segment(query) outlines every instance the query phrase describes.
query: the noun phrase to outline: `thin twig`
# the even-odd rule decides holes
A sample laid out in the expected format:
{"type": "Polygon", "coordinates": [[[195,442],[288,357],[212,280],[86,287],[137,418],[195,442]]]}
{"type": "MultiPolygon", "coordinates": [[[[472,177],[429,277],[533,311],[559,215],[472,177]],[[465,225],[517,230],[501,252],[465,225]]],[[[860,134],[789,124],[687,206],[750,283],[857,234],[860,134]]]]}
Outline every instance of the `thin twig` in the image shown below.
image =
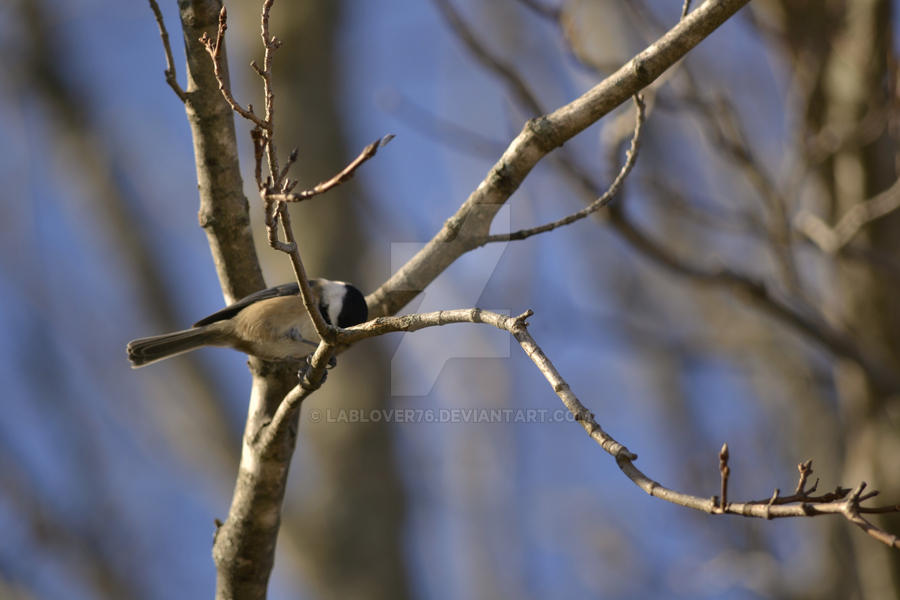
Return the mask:
{"type": "Polygon", "coordinates": [[[684,0],[681,13],[681,19],[684,19],[687,15],[690,9],[691,1],[692,0],[684,0]]]}
{"type": "Polygon", "coordinates": [[[588,206],[574,213],[556,221],[532,228],[517,231],[510,233],[489,235],[483,243],[504,242],[525,239],[534,235],[550,231],[582,219],[607,205],[618,192],[636,162],[645,115],[645,108],[641,95],[634,95],[634,100],[636,111],[635,126],[630,146],[626,154],[626,160],[608,189],[588,206]]]}
{"type": "Polygon", "coordinates": [[[719,466],[721,481],[720,489],[719,506],[720,509],[725,510],[728,504],[727,498],[728,488],[728,481],[730,474],[730,468],[728,464],[729,456],[729,452],[727,443],[724,443],[719,454],[719,466]]]}
{"type": "Polygon", "coordinates": [[[319,389],[324,381],[328,363],[335,351],[335,346],[322,340],[310,359],[308,365],[299,382],[284,398],[273,415],[271,420],[260,438],[261,454],[265,456],[280,437],[284,435],[285,428],[291,426],[293,422],[292,416],[306,398],[319,389]]]}
{"type": "Polygon", "coordinates": [[[813,472],[812,465],[812,460],[808,460],[798,465],[799,477],[795,492],[796,495],[806,494],[810,493],[816,489],[818,484],[818,479],[810,490],[805,490],[805,485],[808,478],[813,472]]]}
{"type": "Polygon", "coordinates": [[[291,152],[286,163],[279,174],[278,179],[281,183],[281,190],[286,191],[291,184],[287,178],[287,175],[290,169],[297,160],[299,153],[299,149],[295,147],[291,152]]]}
{"type": "Polygon", "coordinates": [[[227,29],[227,8],[223,5],[219,15],[219,23],[215,42],[211,41],[208,35],[204,33],[200,40],[212,59],[216,79],[220,90],[229,106],[236,112],[246,119],[251,121],[264,130],[268,131],[270,127],[268,123],[253,112],[252,105],[248,105],[248,109],[243,108],[233,97],[230,86],[226,80],[221,62],[224,34],[227,29]]]}
{"type": "MultiPolygon", "coordinates": [[[[274,127],[275,99],[271,68],[273,52],[281,46],[282,42],[276,37],[269,34],[269,25],[270,13],[274,0],[265,0],[261,14],[260,32],[264,48],[263,66],[261,70],[253,61],[251,65],[263,81],[265,103],[265,122],[269,124],[266,130],[267,138],[266,154],[270,172],[273,178],[278,176],[280,172],[274,140],[274,127]]],[[[276,188],[280,187],[281,181],[277,179],[274,184],[276,188]]]]}
{"type": "Polygon", "coordinates": [[[286,203],[279,203],[279,215],[285,239],[290,249],[278,248],[289,255],[299,285],[303,303],[313,322],[316,332],[323,341],[333,343],[336,338],[334,329],[326,323],[317,305],[314,301],[303,262],[295,239],[286,203]]]}
{"type": "Polygon", "coordinates": [[[160,36],[164,49],[166,62],[165,79],[167,83],[182,102],[186,102],[187,98],[187,94],[177,81],[175,66],[167,31],[161,11],[156,0],[149,0],[150,7],[154,14],[159,30],[160,36]]]}
{"type": "Polygon", "coordinates": [[[266,186],[262,178],[262,164],[267,143],[264,130],[261,127],[257,126],[252,128],[250,133],[253,144],[254,152],[254,174],[258,189],[262,189],[266,186]]]}
{"type": "Polygon", "coordinates": [[[289,202],[299,202],[324,193],[338,186],[353,177],[357,169],[364,163],[375,156],[379,148],[385,146],[394,137],[391,133],[366,146],[356,158],[335,175],[329,179],[319,183],[312,188],[298,192],[266,194],[266,198],[271,201],[289,202]]]}

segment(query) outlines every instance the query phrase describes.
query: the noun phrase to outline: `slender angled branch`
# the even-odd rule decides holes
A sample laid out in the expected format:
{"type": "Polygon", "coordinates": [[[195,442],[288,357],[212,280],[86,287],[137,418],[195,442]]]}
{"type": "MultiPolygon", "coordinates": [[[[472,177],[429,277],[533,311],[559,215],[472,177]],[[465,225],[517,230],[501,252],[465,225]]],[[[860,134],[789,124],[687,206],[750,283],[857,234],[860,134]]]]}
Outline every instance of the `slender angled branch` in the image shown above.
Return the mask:
{"type": "Polygon", "coordinates": [[[262,69],[258,68],[254,61],[250,64],[262,79],[264,84],[265,106],[265,120],[270,123],[274,122],[274,94],[272,82],[271,64],[273,52],[281,46],[281,41],[276,37],[269,34],[269,23],[270,13],[274,0],[265,0],[261,14],[261,27],[260,32],[264,48],[264,57],[262,69]]]}
{"type": "MultiPolygon", "coordinates": [[[[251,132],[254,148],[255,176],[264,207],[268,241],[272,248],[288,254],[299,285],[301,298],[320,338],[329,344],[333,344],[336,339],[335,330],[326,323],[314,301],[306,273],[293,232],[286,203],[297,201],[328,191],[352,177],[358,167],[374,155],[379,147],[388,143],[393,136],[387,136],[367,146],[360,155],[335,176],[309,190],[295,194],[289,191],[297,184],[288,180],[287,176],[289,168],[297,159],[297,149],[293,150],[284,168],[279,168],[274,138],[275,95],[272,83],[272,55],[281,45],[281,41],[270,33],[269,27],[270,15],[274,0],[265,0],[261,13],[260,31],[264,50],[263,66],[259,67],[254,61],[250,64],[263,81],[265,100],[265,118],[259,118],[253,111],[250,105],[246,110],[235,101],[222,70],[222,52],[227,24],[227,12],[224,5],[220,11],[215,43],[205,33],[201,40],[212,60],[219,89],[225,99],[235,112],[257,125],[251,132]],[[265,156],[270,174],[263,181],[262,172],[262,163],[265,156]],[[284,243],[278,239],[277,229],[280,221],[285,239],[284,243]]],[[[310,377],[303,377],[308,382],[310,377]]]]}
{"type": "MultiPolygon", "coordinates": [[[[278,177],[281,172],[279,166],[274,138],[275,97],[273,88],[271,67],[274,51],[281,47],[282,42],[276,37],[269,34],[270,13],[274,0],[265,0],[261,13],[260,33],[264,49],[263,68],[258,67],[255,62],[251,62],[251,66],[263,81],[265,113],[265,122],[268,126],[263,128],[266,141],[266,156],[270,173],[273,178],[278,177]]],[[[273,182],[276,187],[281,185],[281,180],[277,179],[273,182]]]]}
{"type": "MultiPolygon", "coordinates": [[[[605,432],[595,419],[593,414],[582,404],[528,332],[524,316],[507,321],[508,329],[545,377],[559,398],[580,423],[587,433],[608,453],[615,458],[617,465],[633,482],[650,495],[679,505],[713,514],[731,514],[765,519],[791,517],[805,517],[829,514],[841,514],[851,522],[879,541],[893,547],[900,548],[900,538],[873,525],[862,517],[860,503],[865,498],[860,494],[866,483],[860,484],[858,490],[842,501],[848,491],[838,487],[838,491],[844,493],[826,502],[809,502],[801,499],[792,504],[775,504],[768,500],[751,502],[729,502],[689,495],[669,489],[648,477],[633,464],[638,457],[605,432]]],[[[727,493],[726,482],[729,474],[726,451],[724,458],[719,457],[722,464],[723,496],[727,493]]],[[[900,512],[900,506],[878,507],[874,512],[900,512]]]]}
{"type": "Polygon", "coordinates": [[[327,192],[352,178],[358,168],[364,163],[375,156],[379,148],[383,147],[393,139],[393,135],[389,134],[371,143],[364,148],[359,155],[334,176],[320,183],[309,189],[290,193],[274,193],[266,194],[265,198],[270,201],[276,201],[289,203],[302,201],[327,192]]]}
{"type": "Polygon", "coordinates": [[[167,83],[172,89],[178,98],[184,103],[187,99],[187,94],[177,81],[175,66],[167,31],[161,11],[156,0],[149,0],[150,7],[153,12],[159,31],[164,50],[166,62],[165,79],[167,83]]]}
{"type": "Polygon", "coordinates": [[[681,14],[681,18],[684,19],[687,15],[690,9],[691,4],[691,0],[684,0],[683,2],[681,14]]]}
{"type": "Polygon", "coordinates": [[[626,178],[631,171],[637,158],[643,124],[645,120],[645,104],[639,95],[635,95],[634,100],[636,111],[635,126],[630,146],[626,154],[626,160],[611,184],[604,193],[586,207],[576,212],[556,221],[532,228],[519,230],[511,233],[490,235],[486,238],[484,243],[501,242],[520,240],[565,226],[584,218],[604,207],[614,198],[621,188],[626,178]]]}
{"type": "Polygon", "coordinates": [[[224,35],[227,28],[227,11],[225,6],[223,5],[219,14],[218,29],[214,43],[206,33],[199,39],[212,59],[216,79],[218,83],[218,88],[231,108],[243,117],[251,121],[264,129],[268,128],[267,122],[259,117],[253,112],[252,105],[248,105],[247,109],[243,108],[233,97],[222,62],[222,53],[224,45],[224,35]]]}
{"type": "Polygon", "coordinates": [[[316,332],[322,340],[330,344],[335,341],[335,330],[326,323],[317,305],[314,301],[313,296],[303,262],[297,245],[286,204],[279,203],[279,212],[282,228],[286,241],[286,247],[277,248],[289,255],[294,272],[299,285],[303,304],[314,325],[316,332]]]}
{"type": "Polygon", "coordinates": [[[862,507],[861,503],[873,497],[873,493],[863,494],[866,485],[864,481],[853,490],[839,487],[832,493],[817,497],[811,495],[815,487],[804,491],[806,478],[812,472],[810,462],[800,464],[801,478],[794,497],[778,498],[778,489],[772,497],[764,500],[744,502],[728,502],[727,497],[727,482],[731,473],[728,463],[729,453],[726,444],[720,452],[721,496],[711,498],[692,495],[670,489],[650,478],[634,465],[637,456],[603,429],[592,412],[584,406],[528,331],[527,319],[534,314],[530,310],[514,318],[475,308],[408,315],[397,317],[383,317],[343,330],[343,342],[350,343],[392,332],[412,332],[428,327],[441,326],[453,323],[480,323],[490,325],[510,333],[548,382],[555,393],[590,437],[615,459],[620,470],[635,484],[650,495],[678,505],[712,514],[728,514],[765,519],[816,516],[830,514],[839,514],[874,538],[889,546],[900,548],[900,538],[874,525],[861,516],[866,513],[900,512],[900,506],[862,507]]]}
{"type": "Polygon", "coordinates": [[[289,433],[285,430],[294,425],[297,411],[305,399],[321,387],[324,382],[327,366],[335,352],[335,346],[322,340],[310,359],[305,370],[301,375],[298,383],[292,390],[288,392],[278,406],[271,420],[260,434],[259,447],[259,453],[263,456],[268,456],[277,445],[279,440],[289,433]]]}

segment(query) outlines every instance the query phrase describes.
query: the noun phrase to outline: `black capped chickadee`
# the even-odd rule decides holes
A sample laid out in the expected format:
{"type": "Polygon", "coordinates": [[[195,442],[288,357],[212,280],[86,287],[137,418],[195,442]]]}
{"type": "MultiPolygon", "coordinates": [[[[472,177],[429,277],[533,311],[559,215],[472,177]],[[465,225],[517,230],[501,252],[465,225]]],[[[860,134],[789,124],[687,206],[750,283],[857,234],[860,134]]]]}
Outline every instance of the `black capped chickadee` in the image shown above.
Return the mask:
{"type": "MultiPolygon", "coordinates": [[[[157,361],[204,346],[219,346],[230,347],[267,360],[286,360],[303,359],[312,353],[318,345],[319,337],[299,295],[299,285],[295,282],[258,291],[221,310],[201,319],[191,329],[130,341],[127,346],[127,353],[133,368],[138,368],[157,361]]],[[[313,298],[326,322],[342,328],[365,322],[369,316],[364,296],[357,288],[344,282],[312,278],[309,282],[313,298]]]]}

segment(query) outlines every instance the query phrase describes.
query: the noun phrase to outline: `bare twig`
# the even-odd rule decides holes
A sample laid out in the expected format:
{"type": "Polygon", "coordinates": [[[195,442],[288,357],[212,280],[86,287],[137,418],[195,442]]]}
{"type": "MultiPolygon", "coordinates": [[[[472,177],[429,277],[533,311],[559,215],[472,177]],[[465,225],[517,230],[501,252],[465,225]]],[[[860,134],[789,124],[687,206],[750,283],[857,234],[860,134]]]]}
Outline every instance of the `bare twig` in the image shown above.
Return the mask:
{"type": "Polygon", "coordinates": [[[860,515],[864,512],[879,513],[900,512],[900,506],[862,508],[858,504],[873,496],[861,494],[866,484],[859,485],[848,498],[849,489],[838,487],[834,493],[816,497],[801,493],[789,498],[778,498],[778,489],[769,499],[746,502],[727,502],[727,481],[729,474],[727,445],[723,447],[720,457],[720,470],[722,477],[721,497],[713,499],[690,495],[667,488],[647,476],[634,465],[637,456],[607,433],[597,422],[593,414],[583,405],[527,330],[527,319],[534,314],[530,310],[514,318],[475,308],[391,317],[383,317],[343,330],[342,342],[349,343],[392,332],[407,332],[454,323],[483,323],[511,333],[563,403],[592,439],[614,458],[621,471],[639,487],[650,495],[675,504],[713,514],[729,514],[766,519],[840,514],[878,540],[888,545],[900,548],[900,538],[881,529],[867,521],[860,515]]]}
{"type": "Polygon", "coordinates": [[[297,385],[287,394],[279,405],[270,422],[260,436],[260,451],[262,455],[268,455],[276,446],[276,442],[285,435],[285,428],[292,426],[294,415],[306,398],[319,389],[324,381],[328,363],[335,352],[335,346],[322,340],[313,354],[297,385]]]}
{"type": "Polygon", "coordinates": [[[719,465],[721,481],[720,489],[719,506],[720,509],[725,510],[728,504],[727,498],[728,486],[728,481],[730,474],[730,468],[728,464],[729,456],[729,452],[727,442],[722,447],[719,454],[719,465]]]}
{"type": "Polygon", "coordinates": [[[289,255],[296,278],[299,284],[303,303],[313,322],[316,332],[323,341],[330,343],[335,341],[335,330],[326,323],[317,305],[314,301],[306,273],[294,235],[288,210],[286,204],[280,203],[279,208],[279,215],[287,245],[291,249],[278,248],[289,255]]]}
{"type": "MultiPolygon", "coordinates": [[[[637,457],[603,430],[594,418],[593,414],[583,406],[527,331],[525,320],[520,317],[511,323],[510,331],[550,384],[554,391],[591,437],[608,453],[615,458],[618,466],[633,482],[650,495],[679,505],[713,514],[732,514],[760,518],[804,517],[825,514],[843,514],[846,518],[883,543],[900,548],[900,538],[873,525],[861,517],[859,509],[860,495],[853,496],[846,502],[841,502],[837,499],[826,502],[815,502],[801,501],[795,504],[776,504],[770,501],[718,503],[713,499],[689,495],[666,488],[648,477],[633,465],[637,457]]],[[[880,507],[878,511],[891,512],[899,511],[900,507],[880,507]]]]}
{"type": "Polygon", "coordinates": [[[816,489],[818,485],[818,479],[815,483],[809,490],[805,490],[805,485],[808,478],[813,472],[812,467],[812,460],[808,460],[798,465],[799,477],[795,492],[797,495],[810,493],[816,489]]]}
{"type": "Polygon", "coordinates": [[[154,14],[156,22],[159,28],[160,36],[164,49],[166,62],[165,79],[167,83],[182,102],[187,101],[187,94],[177,81],[174,61],[167,31],[161,11],[156,0],[149,0],[150,7],[154,14]]]}
{"type": "Polygon", "coordinates": [[[511,333],[569,411],[587,432],[616,462],[625,475],[648,494],[675,504],[713,514],[729,514],[766,519],[841,514],[874,538],[888,545],[900,548],[900,538],[881,529],[862,518],[863,513],[887,513],[900,512],[900,506],[861,507],[860,503],[870,498],[875,494],[862,494],[865,482],[852,491],[838,486],[834,492],[817,497],[810,495],[814,488],[802,492],[807,476],[812,473],[810,461],[800,464],[801,481],[798,485],[799,492],[789,497],[780,497],[777,488],[769,499],[745,502],[728,502],[727,497],[727,483],[730,472],[728,447],[724,444],[719,456],[722,482],[720,497],[711,499],[687,494],[670,489],[649,478],[634,465],[637,456],[607,433],[597,422],[593,414],[582,404],[528,331],[527,320],[534,314],[530,310],[514,318],[475,308],[406,315],[399,317],[380,317],[342,331],[341,343],[352,344],[364,339],[394,332],[409,332],[456,323],[478,323],[487,324],[511,333]]]}
{"type": "Polygon", "coordinates": [[[271,201],[288,202],[299,202],[324,193],[338,186],[353,177],[357,169],[364,163],[375,156],[379,148],[383,147],[393,139],[393,135],[389,134],[373,142],[365,147],[358,156],[354,159],[338,173],[329,179],[320,183],[309,189],[298,192],[267,194],[266,198],[271,201]]]}
{"type": "MultiPolygon", "coordinates": [[[[265,102],[265,122],[269,125],[265,130],[267,143],[266,148],[266,155],[271,176],[276,177],[281,173],[278,164],[277,152],[274,141],[274,127],[275,99],[272,78],[271,66],[273,53],[280,47],[282,42],[276,37],[269,34],[269,25],[270,13],[274,0],[265,0],[262,9],[260,31],[264,49],[263,66],[261,70],[255,62],[251,62],[251,66],[263,80],[265,102]]],[[[273,185],[280,188],[281,181],[276,179],[273,185]]]]}
{"type": "Polygon", "coordinates": [[[200,40],[212,59],[215,75],[220,91],[231,108],[243,117],[251,121],[264,130],[268,130],[269,126],[267,122],[259,117],[253,112],[252,105],[245,109],[234,99],[222,65],[221,59],[223,47],[224,34],[227,29],[227,12],[224,4],[219,15],[219,23],[215,43],[204,33],[200,40]]]}
{"type": "Polygon", "coordinates": [[[634,100],[636,111],[635,125],[630,147],[627,152],[625,162],[607,190],[589,205],[578,211],[559,220],[536,227],[517,231],[510,233],[489,235],[483,243],[502,242],[520,240],[570,224],[586,217],[608,204],[616,195],[636,162],[645,115],[645,107],[641,95],[635,95],[634,100]]]}
{"type": "Polygon", "coordinates": [[[291,182],[287,179],[287,175],[290,169],[297,160],[299,153],[299,149],[295,147],[292,150],[288,158],[288,160],[282,168],[276,181],[281,181],[281,188],[286,191],[297,183],[295,182],[291,182]]]}
{"type": "Polygon", "coordinates": [[[306,273],[293,232],[286,203],[302,200],[325,192],[339,185],[351,177],[359,166],[374,155],[378,148],[388,143],[393,136],[387,136],[367,146],[359,156],[334,177],[306,191],[295,194],[288,191],[297,184],[287,179],[288,171],[297,158],[298,150],[294,149],[283,169],[279,168],[274,139],[275,96],[272,81],[272,55],[281,45],[281,41],[269,32],[270,12],[275,0],[265,0],[261,13],[260,29],[264,50],[263,67],[252,61],[251,66],[263,81],[265,100],[265,118],[260,118],[254,113],[251,104],[245,110],[234,99],[229,86],[221,70],[221,56],[227,23],[227,12],[224,5],[220,11],[216,39],[214,44],[206,34],[200,40],[211,57],[220,91],[233,110],[256,125],[251,132],[254,148],[255,176],[264,207],[268,242],[272,248],[289,255],[299,285],[301,298],[319,336],[329,346],[322,353],[334,353],[331,347],[336,339],[335,330],[326,323],[314,301],[306,273]],[[262,175],[262,157],[266,158],[269,174],[264,181],[262,175]],[[277,229],[280,221],[285,239],[284,243],[279,240],[277,229]]]}
{"type": "Polygon", "coordinates": [[[692,0],[684,0],[683,3],[681,14],[681,19],[684,19],[687,15],[690,9],[691,1],[692,0]]]}

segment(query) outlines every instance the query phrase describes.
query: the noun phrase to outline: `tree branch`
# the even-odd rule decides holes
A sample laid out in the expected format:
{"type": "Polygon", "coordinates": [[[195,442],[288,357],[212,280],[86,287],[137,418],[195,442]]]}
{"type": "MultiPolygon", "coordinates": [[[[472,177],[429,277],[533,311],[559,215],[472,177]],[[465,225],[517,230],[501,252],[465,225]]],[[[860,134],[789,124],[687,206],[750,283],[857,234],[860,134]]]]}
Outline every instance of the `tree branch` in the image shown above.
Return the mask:
{"type": "Polygon", "coordinates": [[[302,201],[327,192],[352,178],[358,168],[364,163],[376,155],[378,149],[388,144],[394,136],[389,134],[373,142],[365,147],[357,157],[331,178],[320,183],[309,189],[293,193],[269,193],[265,194],[265,200],[290,203],[302,201]]]}
{"type": "Polygon", "coordinates": [[[591,438],[615,459],[620,470],[634,483],[648,494],[674,504],[712,514],[728,514],[769,520],[775,518],[808,517],[831,514],[839,514],[874,538],[887,545],[900,549],[900,538],[874,525],[861,516],[865,513],[887,513],[900,512],[900,505],[877,507],[862,507],[861,503],[875,496],[877,492],[862,495],[867,483],[862,482],[853,490],[837,487],[834,492],[817,497],[812,495],[818,485],[805,489],[806,480],[812,472],[810,460],[799,465],[800,476],[795,493],[792,497],[779,497],[778,489],[769,499],[743,502],[729,502],[727,498],[727,484],[731,471],[728,465],[729,453],[726,443],[719,454],[719,468],[721,476],[721,496],[700,497],[669,489],[650,478],[635,466],[637,456],[603,429],[594,416],[581,402],[528,331],[527,319],[533,315],[531,309],[515,318],[475,308],[406,315],[399,317],[383,317],[343,330],[343,342],[351,343],[392,332],[412,332],[426,328],[458,323],[477,323],[490,325],[511,334],[544,377],[564,405],[591,438]]]}
{"type": "Polygon", "coordinates": [[[488,234],[491,222],[496,214],[533,168],[544,156],[589,126],[658,77],[750,0],[709,0],[695,10],[653,44],[640,53],[609,77],[577,99],[547,115],[530,120],[476,189],[431,241],[387,281],[367,298],[371,315],[393,314],[404,306],[462,254],[479,246],[488,234]]]}
{"type": "Polygon", "coordinates": [[[586,217],[607,205],[619,191],[628,175],[636,162],[645,115],[645,108],[643,100],[639,95],[635,95],[634,100],[636,111],[635,126],[630,146],[626,154],[626,160],[607,190],[595,200],[584,208],[559,220],[536,227],[517,231],[510,233],[489,235],[483,243],[517,241],[570,224],[586,217]]]}

